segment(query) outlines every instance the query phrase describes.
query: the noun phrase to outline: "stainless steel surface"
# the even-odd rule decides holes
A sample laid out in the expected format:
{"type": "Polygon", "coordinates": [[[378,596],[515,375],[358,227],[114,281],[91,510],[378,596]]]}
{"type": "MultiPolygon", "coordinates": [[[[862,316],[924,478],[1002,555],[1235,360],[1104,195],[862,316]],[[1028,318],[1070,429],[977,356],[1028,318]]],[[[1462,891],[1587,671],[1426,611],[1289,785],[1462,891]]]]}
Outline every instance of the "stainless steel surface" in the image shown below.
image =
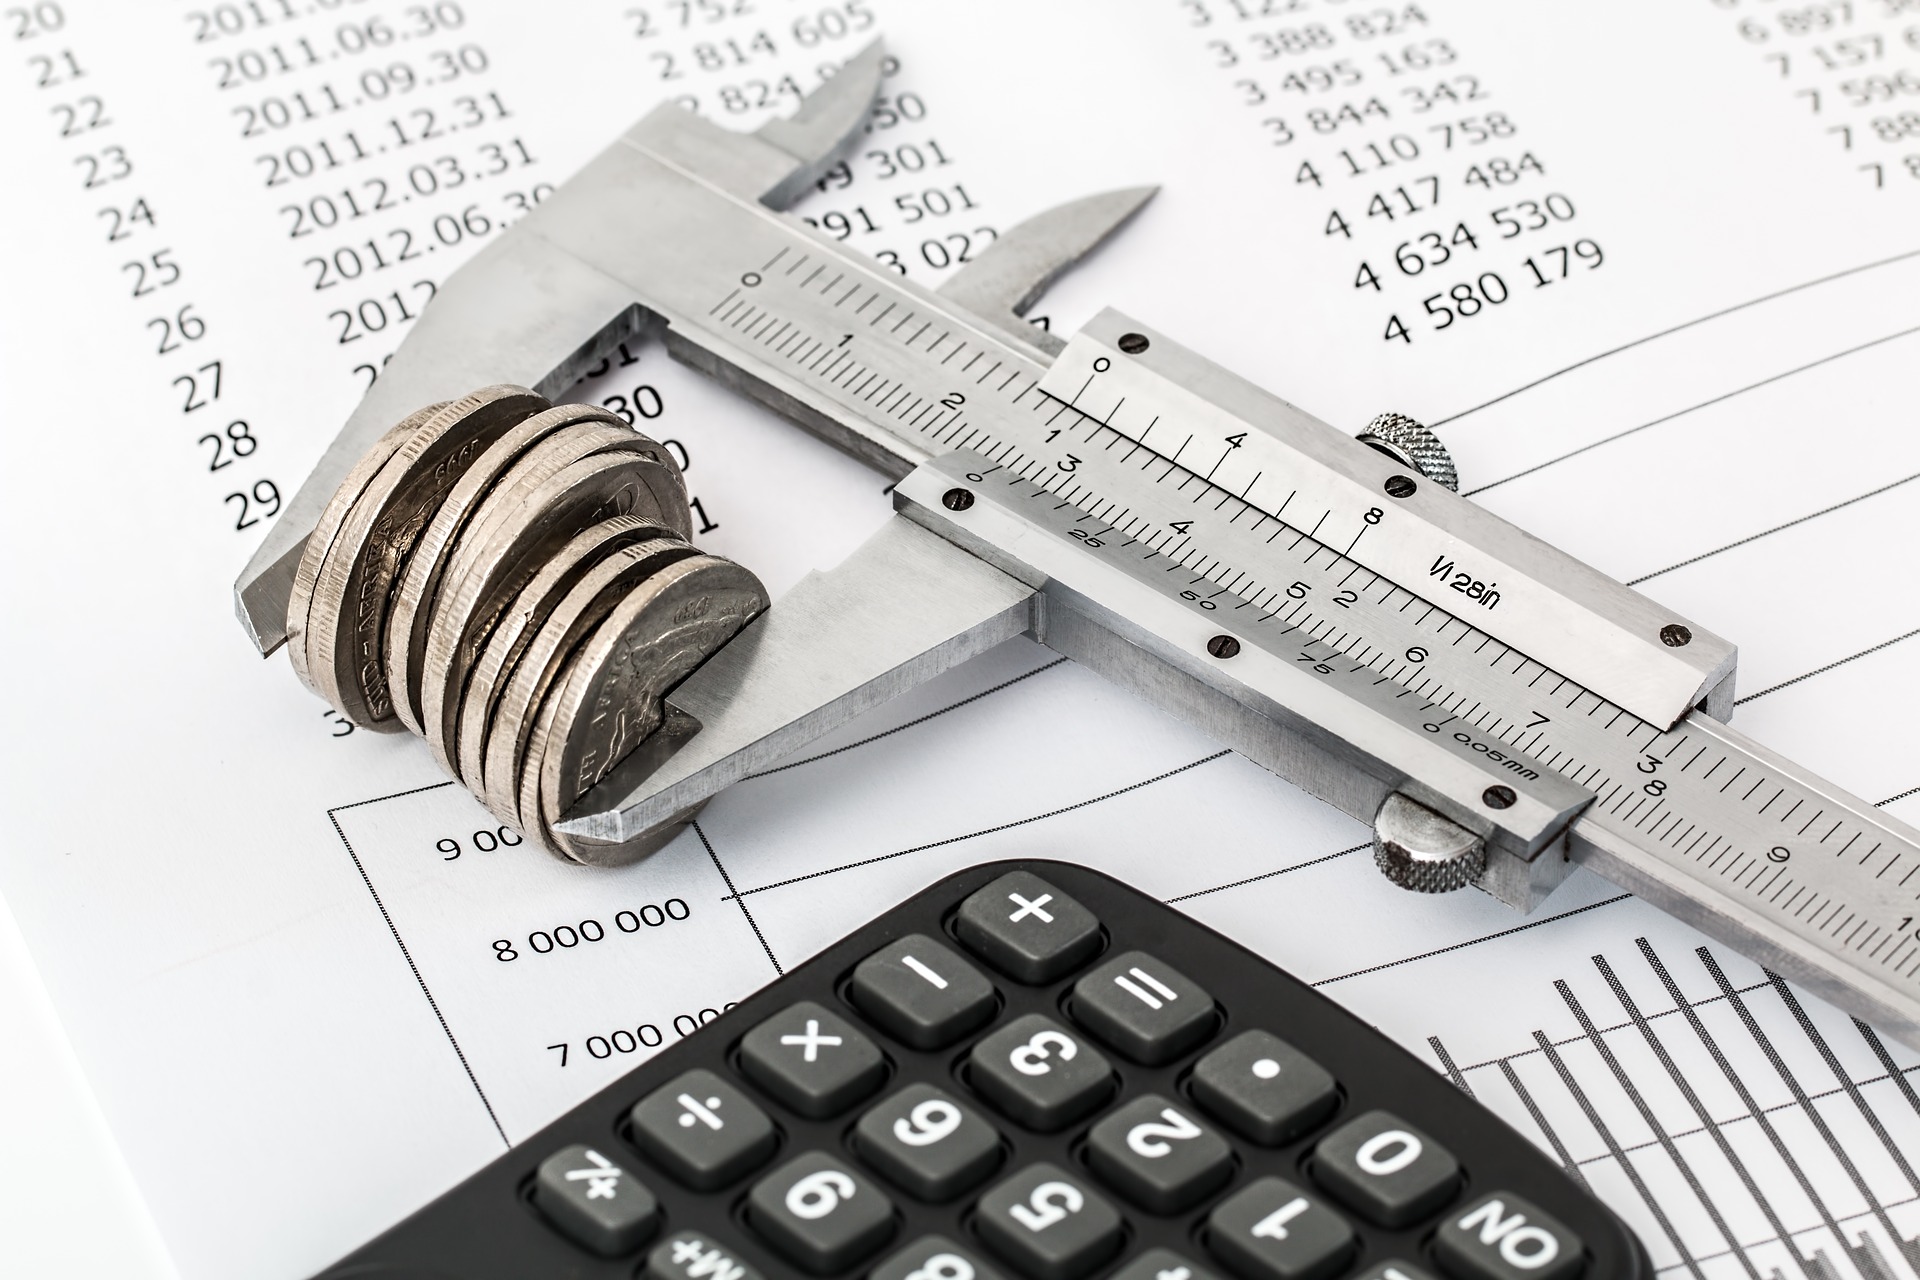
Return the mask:
{"type": "MultiPolygon", "coordinates": [[[[1451,492],[1429,484],[1404,497],[1391,497],[1386,486],[1398,469],[1379,453],[1111,308],[1076,334],[1041,382],[1041,390],[1078,408],[1129,440],[1153,450],[1194,481],[1225,491],[1267,525],[1309,530],[1317,540],[1649,721],[1671,726],[1733,671],[1735,647],[1451,492]],[[1662,629],[1684,622],[1692,641],[1679,649],[1661,642],[1662,629]],[[1146,344],[1128,354],[1129,336],[1146,344]]],[[[1170,554],[1208,540],[1191,530],[1168,540],[1170,554]]],[[[1276,599],[1285,584],[1267,582],[1276,599]]]]}
{"type": "MultiPolygon", "coordinates": [[[[713,793],[853,715],[1006,637],[1024,630],[1370,824],[1397,793],[1485,843],[1481,888],[1518,907],[1535,906],[1581,859],[1905,1039],[1920,1043],[1920,834],[1746,741],[1709,716],[1731,708],[1734,647],[1431,482],[1388,487],[1405,468],[1132,320],[1107,311],[1059,350],[1006,318],[1036,280],[1098,239],[1085,211],[956,290],[933,294],[763,204],[789,195],[830,132],[858,128],[844,73],[794,129],[741,139],[668,107],[655,112],[447,282],[315,477],[322,490],[274,535],[297,538],[381,427],[406,407],[504,376],[551,387],[617,336],[655,328],[672,353],[897,477],[899,515],[843,566],[806,580],[667,695],[664,725],[552,826],[586,860],[629,857],[661,843],[713,793]]],[[[529,738],[557,671],[621,592],[601,562],[574,584],[521,653],[486,735],[484,784],[497,813],[515,818],[529,738]]],[[[240,604],[264,650],[277,622],[255,607],[287,591],[271,543],[239,583],[240,604]]]]}
{"type": "Polygon", "coordinates": [[[1399,413],[1384,413],[1375,417],[1356,439],[1396,459],[1404,466],[1454,492],[1459,492],[1460,482],[1457,467],[1449,451],[1429,429],[1415,419],[1399,413]]]}
{"type": "Polygon", "coordinates": [[[1392,883],[1415,892],[1444,893],[1466,887],[1484,872],[1486,865],[1485,840],[1397,791],[1387,796],[1374,820],[1374,844],[1377,866],[1392,883]]]}

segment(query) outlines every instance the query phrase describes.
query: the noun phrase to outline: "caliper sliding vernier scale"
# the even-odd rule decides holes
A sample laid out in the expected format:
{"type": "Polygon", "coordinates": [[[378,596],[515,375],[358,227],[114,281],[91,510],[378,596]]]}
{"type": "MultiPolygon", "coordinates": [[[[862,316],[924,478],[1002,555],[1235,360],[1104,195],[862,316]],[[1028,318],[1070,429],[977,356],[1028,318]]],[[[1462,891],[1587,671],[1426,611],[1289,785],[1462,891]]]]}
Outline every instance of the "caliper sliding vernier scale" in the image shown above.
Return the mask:
{"type": "Polygon", "coordinates": [[[661,845],[714,793],[877,704],[1010,637],[1025,634],[1129,689],[1375,828],[1383,870],[1410,888],[1480,887],[1523,911],[1537,906],[1578,861],[1915,1045],[1920,1045],[1920,834],[1730,730],[1735,647],[1454,494],[1417,426],[1370,448],[1111,309],[1065,343],[1018,318],[1049,281],[1126,219],[1151,191],[1100,195],[1036,216],[931,292],[781,212],[859,139],[881,72],[876,44],[808,99],[796,115],[744,136],[663,104],[447,280],[237,583],[239,615],[264,653],[282,644],[292,576],[317,515],[350,467],[384,430],[420,406],[505,380],[560,393],[617,342],[658,330],[673,356],[752,396],[896,478],[896,517],[838,568],[808,577],[669,694],[667,724],[574,807],[559,826],[592,861],[623,863],[661,845]]]}

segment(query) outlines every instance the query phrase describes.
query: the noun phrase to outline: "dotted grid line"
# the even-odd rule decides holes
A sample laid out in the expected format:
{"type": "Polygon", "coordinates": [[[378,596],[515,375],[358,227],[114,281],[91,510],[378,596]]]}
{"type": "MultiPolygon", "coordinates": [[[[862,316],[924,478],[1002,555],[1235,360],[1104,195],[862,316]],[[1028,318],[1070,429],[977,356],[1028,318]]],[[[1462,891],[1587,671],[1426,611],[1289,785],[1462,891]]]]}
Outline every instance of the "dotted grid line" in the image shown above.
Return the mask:
{"type": "Polygon", "coordinates": [[[1430,428],[1454,422],[1584,367],[1662,338],[1731,314],[1834,281],[1920,256],[1920,248],[1840,271],[1738,303],[1625,343],[1542,376],[1481,403],[1429,423],[1430,428]]]}
{"type": "Polygon", "coordinates": [[[1629,427],[1494,481],[1463,491],[1463,496],[1473,496],[1522,478],[1656,426],[1661,425],[1760,388],[1768,386],[1850,356],[1920,332],[1920,326],[1914,326],[1831,354],[1671,412],[1644,423],[1629,427]]]}
{"type": "Polygon", "coordinates": [[[454,784],[445,782],[328,809],[328,817],[387,926],[407,965],[475,1091],[503,1144],[509,1148],[513,1145],[460,1045],[372,881],[363,863],[340,824],[337,815],[341,811],[439,789],[454,784]]]}
{"type": "Polygon", "coordinates": [[[1781,690],[1832,670],[1920,635],[1920,629],[1915,629],[1792,678],[1736,699],[1736,706],[1781,690]]]}

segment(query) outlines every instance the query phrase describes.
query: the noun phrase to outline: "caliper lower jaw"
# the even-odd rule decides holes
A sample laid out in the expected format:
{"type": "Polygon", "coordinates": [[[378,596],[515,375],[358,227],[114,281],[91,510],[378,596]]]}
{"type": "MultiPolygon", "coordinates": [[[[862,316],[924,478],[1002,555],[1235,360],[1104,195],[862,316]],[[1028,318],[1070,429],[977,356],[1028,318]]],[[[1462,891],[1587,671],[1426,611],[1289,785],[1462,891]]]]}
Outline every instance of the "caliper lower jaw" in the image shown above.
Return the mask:
{"type": "Polygon", "coordinates": [[[896,489],[897,515],[839,567],[811,575],[668,695],[669,724],[583,799],[559,826],[583,859],[603,866],[632,862],[670,839],[720,789],[787,760],[810,740],[1004,640],[1022,633],[1093,670],[1356,818],[1394,833],[1393,817],[1423,812],[1473,851],[1473,883],[1523,911],[1538,905],[1568,874],[1567,829],[1593,796],[1547,770],[1498,764],[1422,730],[1414,699],[1395,699],[1369,683],[1360,697],[1299,669],[1297,636],[1279,650],[1250,635],[1226,658],[1208,649],[1220,626],[1166,594],[1164,588],[1081,551],[1045,521],[1061,518],[1052,502],[1034,502],[1023,487],[976,480],[989,465],[972,455],[953,453],[917,467],[896,489]]]}

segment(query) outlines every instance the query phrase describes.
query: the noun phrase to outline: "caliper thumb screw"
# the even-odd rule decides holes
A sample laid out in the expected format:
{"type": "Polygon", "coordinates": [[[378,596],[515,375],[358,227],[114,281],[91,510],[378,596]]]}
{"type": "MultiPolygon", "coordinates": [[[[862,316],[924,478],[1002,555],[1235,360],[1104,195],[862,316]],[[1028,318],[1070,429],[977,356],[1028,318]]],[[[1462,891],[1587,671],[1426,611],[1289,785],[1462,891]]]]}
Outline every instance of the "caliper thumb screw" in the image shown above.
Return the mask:
{"type": "Polygon", "coordinates": [[[1400,887],[1418,892],[1437,893],[1460,889],[1478,878],[1487,865],[1483,839],[1397,791],[1387,796],[1374,820],[1375,864],[1388,879],[1400,887]]]}
{"type": "Polygon", "coordinates": [[[1355,438],[1433,481],[1455,492],[1459,490],[1458,471],[1448,450],[1430,430],[1419,422],[1405,415],[1389,412],[1378,416],[1355,438]]]}

